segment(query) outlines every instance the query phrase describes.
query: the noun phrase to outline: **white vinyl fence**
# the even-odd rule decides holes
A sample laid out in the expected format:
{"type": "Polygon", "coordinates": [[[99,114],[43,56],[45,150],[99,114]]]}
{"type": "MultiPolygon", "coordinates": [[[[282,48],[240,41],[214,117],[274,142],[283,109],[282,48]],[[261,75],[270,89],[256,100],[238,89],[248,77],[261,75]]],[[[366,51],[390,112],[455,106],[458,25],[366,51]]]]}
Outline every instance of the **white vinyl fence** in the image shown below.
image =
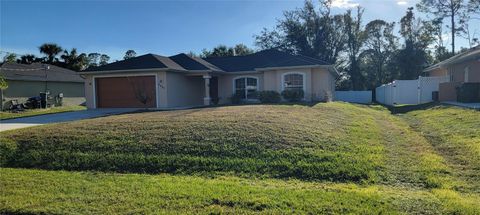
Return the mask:
{"type": "Polygon", "coordinates": [[[421,104],[431,102],[433,101],[432,92],[439,90],[439,84],[445,82],[449,82],[449,76],[442,76],[438,77],[420,77],[416,80],[396,80],[391,83],[387,84],[381,86],[376,88],[376,101],[383,104],[392,106],[396,105],[409,104],[421,104]]]}
{"type": "Polygon", "coordinates": [[[368,104],[372,102],[372,91],[335,91],[335,100],[338,101],[342,101],[354,103],[368,104]]]}

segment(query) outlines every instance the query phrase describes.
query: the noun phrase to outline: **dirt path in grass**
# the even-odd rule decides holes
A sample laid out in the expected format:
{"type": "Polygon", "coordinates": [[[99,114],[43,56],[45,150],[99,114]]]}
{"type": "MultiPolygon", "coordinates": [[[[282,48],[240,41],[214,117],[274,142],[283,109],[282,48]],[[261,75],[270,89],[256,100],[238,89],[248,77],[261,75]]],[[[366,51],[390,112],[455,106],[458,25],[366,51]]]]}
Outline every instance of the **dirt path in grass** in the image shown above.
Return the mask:
{"type": "Polygon", "coordinates": [[[388,115],[377,115],[376,121],[382,132],[385,143],[385,161],[384,168],[381,174],[382,183],[393,186],[423,188],[437,188],[442,187],[452,183],[446,174],[449,170],[442,157],[437,154],[425,138],[409,128],[409,126],[402,120],[394,116],[388,115]]]}
{"type": "Polygon", "coordinates": [[[422,121],[412,116],[402,115],[398,118],[400,118],[409,124],[411,130],[416,132],[423,137],[440,156],[444,159],[450,170],[452,177],[460,179],[465,182],[455,187],[455,189],[464,192],[480,193],[480,166],[477,166],[475,162],[468,160],[468,156],[462,153],[463,148],[454,147],[453,144],[448,144],[448,140],[442,138],[442,135],[433,130],[422,125],[422,121]]]}

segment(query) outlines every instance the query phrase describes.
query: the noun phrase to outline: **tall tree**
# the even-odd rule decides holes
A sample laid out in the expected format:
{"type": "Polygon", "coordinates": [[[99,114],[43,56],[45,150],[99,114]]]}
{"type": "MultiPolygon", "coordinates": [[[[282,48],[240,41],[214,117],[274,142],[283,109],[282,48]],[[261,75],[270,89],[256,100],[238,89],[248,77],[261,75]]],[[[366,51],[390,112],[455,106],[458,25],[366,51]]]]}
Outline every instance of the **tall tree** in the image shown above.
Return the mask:
{"type": "Polygon", "coordinates": [[[137,53],[133,50],[130,50],[126,51],[124,58],[124,60],[125,60],[136,57],[137,53]]]}
{"type": "Polygon", "coordinates": [[[42,44],[39,48],[40,53],[45,54],[47,58],[46,63],[52,64],[57,61],[56,56],[62,52],[63,50],[59,45],[52,43],[44,43],[46,44],[42,44]]]}
{"type": "Polygon", "coordinates": [[[395,23],[391,23],[381,20],[373,20],[367,24],[365,28],[366,44],[365,50],[361,54],[363,71],[366,73],[368,82],[366,88],[371,89],[388,82],[392,80],[394,75],[391,71],[387,69],[388,64],[394,56],[397,46],[397,39],[393,32],[395,23]]]}
{"type": "Polygon", "coordinates": [[[423,12],[431,13],[438,18],[449,18],[450,20],[448,27],[450,28],[451,38],[451,48],[452,53],[455,53],[455,36],[462,31],[462,23],[465,23],[465,13],[468,13],[468,4],[466,0],[421,0],[417,5],[418,9],[423,12]]]}
{"type": "Polygon", "coordinates": [[[431,29],[426,26],[422,20],[416,18],[413,11],[413,7],[409,7],[404,17],[401,18],[400,23],[400,34],[404,40],[404,44],[401,50],[398,51],[394,59],[397,63],[398,75],[401,79],[416,79],[421,73],[424,67],[429,64],[430,57],[427,51],[428,46],[432,44],[435,38],[430,31],[431,29]]]}
{"type": "Polygon", "coordinates": [[[231,56],[235,56],[235,52],[234,48],[230,47],[228,47],[225,45],[219,45],[215,47],[210,51],[206,49],[203,49],[201,54],[199,54],[203,57],[220,57],[231,56]]]}
{"type": "Polygon", "coordinates": [[[480,1],[478,0],[470,0],[468,7],[470,9],[468,9],[470,13],[474,14],[476,15],[470,18],[480,20],[480,1]]]}
{"type": "Polygon", "coordinates": [[[25,64],[29,64],[38,62],[42,62],[44,60],[43,58],[39,58],[32,54],[25,54],[27,55],[22,55],[17,61],[17,63],[25,64]]]}
{"type": "Polygon", "coordinates": [[[242,56],[254,53],[254,50],[247,47],[246,45],[242,44],[237,44],[234,48],[233,47],[234,51],[235,56],[242,56]]]}
{"type": "Polygon", "coordinates": [[[80,71],[86,69],[88,65],[88,58],[86,54],[84,53],[78,54],[77,49],[73,48],[69,51],[65,50],[61,57],[63,60],[64,67],[77,71],[80,71]]]}
{"type": "Polygon", "coordinates": [[[351,84],[350,89],[358,90],[362,90],[364,87],[364,77],[361,71],[359,59],[362,47],[364,46],[365,40],[365,33],[364,28],[362,25],[362,18],[364,10],[360,7],[357,7],[356,15],[352,15],[352,11],[348,10],[344,16],[345,29],[345,33],[347,37],[346,42],[346,47],[345,51],[348,56],[347,65],[348,63],[348,73],[351,84]]]}
{"type": "Polygon", "coordinates": [[[88,67],[97,67],[99,64],[99,59],[101,55],[102,54],[96,53],[90,53],[87,55],[88,63],[88,67]]]}
{"type": "Polygon", "coordinates": [[[102,66],[108,64],[108,63],[110,59],[110,58],[109,56],[105,54],[101,54],[99,62],[99,66],[102,66]]]}
{"type": "Polygon", "coordinates": [[[430,32],[431,36],[433,37],[434,47],[434,56],[432,64],[433,63],[437,63],[446,59],[454,55],[452,53],[448,51],[444,44],[443,35],[443,18],[437,18],[430,21],[427,21],[423,22],[424,27],[426,32],[430,32]]]}
{"type": "Polygon", "coordinates": [[[261,48],[275,48],[320,59],[332,63],[336,62],[340,52],[344,50],[346,37],[345,33],[344,19],[343,15],[331,15],[331,0],[320,0],[320,5],[317,10],[311,0],[306,0],[304,4],[303,8],[299,8],[292,11],[285,11],[283,19],[279,20],[275,29],[271,31],[264,30],[261,34],[255,36],[256,45],[261,48]]]}
{"type": "MultiPolygon", "coordinates": [[[[249,48],[246,45],[242,44],[238,44],[232,47],[228,47],[225,45],[219,45],[213,48],[212,50],[204,49],[202,51],[198,56],[203,58],[210,57],[216,57],[237,56],[242,56],[254,53],[254,50],[249,48]]],[[[191,52],[190,51],[189,55],[194,56],[196,56],[195,53],[191,52]]]]}
{"type": "Polygon", "coordinates": [[[17,55],[13,53],[9,53],[3,57],[3,62],[6,63],[12,63],[16,62],[17,58],[17,55]]]}

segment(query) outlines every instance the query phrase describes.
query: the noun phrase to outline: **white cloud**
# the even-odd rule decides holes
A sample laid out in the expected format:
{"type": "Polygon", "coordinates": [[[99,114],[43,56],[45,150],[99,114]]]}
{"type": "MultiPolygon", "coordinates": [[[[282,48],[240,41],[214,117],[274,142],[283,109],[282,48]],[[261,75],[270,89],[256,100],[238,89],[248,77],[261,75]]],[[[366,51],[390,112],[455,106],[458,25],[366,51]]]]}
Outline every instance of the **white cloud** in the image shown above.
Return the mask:
{"type": "Polygon", "coordinates": [[[408,4],[408,1],[404,0],[397,0],[397,4],[403,6],[408,4]]]}
{"type": "Polygon", "coordinates": [[[332,3],[332,7],[345,8],[351,8],[359,6],[359,3],[350,2],[352,1],[350,0],[333,0],[332,3]]]}

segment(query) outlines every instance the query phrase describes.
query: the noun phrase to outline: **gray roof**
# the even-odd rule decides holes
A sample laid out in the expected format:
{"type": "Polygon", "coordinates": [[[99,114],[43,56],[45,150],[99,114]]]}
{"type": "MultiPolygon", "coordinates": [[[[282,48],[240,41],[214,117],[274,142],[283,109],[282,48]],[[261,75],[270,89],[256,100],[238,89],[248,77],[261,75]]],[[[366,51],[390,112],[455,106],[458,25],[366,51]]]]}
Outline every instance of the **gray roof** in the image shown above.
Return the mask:
{"type": "Polygon", "coordinates": [[[204,59],[187,55],[183,53],[180,54],[168,57],[171,59],[181,66],[187,70],[193,70],[191,71],[200,70],[207,70],[218,71],[222,71],[222,70],[206,61],[204,59]]]}
{"type": "Polygon", "coordinates": [[[450,65],[460,63],[471,60],[480,60],[480,45],[477,46],[472,48],[466,51],[451,57],[443,61],[433,65],[424,69],[424,72],[428,72],[438,68],[443,68],[450,65]]]}
{"type": "Polygon", "coordinates": [[[167,57],[162,56],[153,54],[147,54],[140,56],[136,57],[111,63],[103,66],[95,67],[88,68],[85,72],[92,71],[104,71],[127,70],[131,70],[152,69],[163,69],[182,70],[186,70],[171,59],[167,57]]]}
{"type": "Polygon", "coordinates": [[[253,71],[256,69],[278,67],[310,66],[321,65],[330,65],[327,62],[317,59],[300,55],[294,55],[284,52],[273,49],[269,49],[263,51],[257,52],[253,54],[243,56],[221,57],[216,57],[206,58],[205,60],[217,66],[227,72],[249,71],[253,71]]]}
{"type": "Polygon", "coordinates": [[[300,55],[294,55],[273,49],[270,49],[243,56],[219,57],[203,58],[193,57],[182,53],[174,56],[166,57],[152,54],[148,54],[125,60],[119,61],[106,65],[85,70],[84,72],[96,72],[122,70],[171,69],[169,70],[184,71],[206,71],[229,72],[236,72],[253,71],[264,68],[281,67],[310,66],[327,65],[332,65],[322,60],[300,55]]]}
{"type": "Polygon", "coordinates": [[[84,79],[75,71],[52,65],[47,64],[35,63],[29,64],[9,63],[5,63],[0,66],[0,73],[5,79],[10,80],[33,81],[45,81],[68,82],[84,82],[84,79]],[[47,67],[48,65],[48,69],[44,69],[47,67]]]}

